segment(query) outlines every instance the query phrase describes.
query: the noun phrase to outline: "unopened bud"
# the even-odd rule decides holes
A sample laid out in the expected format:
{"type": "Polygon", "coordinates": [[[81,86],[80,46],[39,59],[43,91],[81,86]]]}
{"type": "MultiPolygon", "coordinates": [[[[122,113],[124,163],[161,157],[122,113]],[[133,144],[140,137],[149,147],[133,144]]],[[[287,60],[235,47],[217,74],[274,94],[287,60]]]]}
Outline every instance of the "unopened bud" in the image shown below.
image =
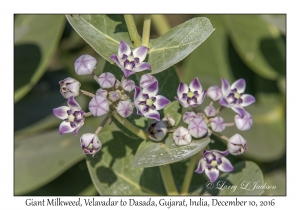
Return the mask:
{"type": "Polygon", "coordinates": [[[174,126],[175,126],[175,120],[168,114],[161,120],[164,121],[167,127],[170,128],[174,126]]]}
{"type": "Polygon", "coordinates": [[[166,126],[164,122],[162,121],[152,121],[149,126],[148,128],[148,132],[149,138],[156,141],[160,141],[166,136],[167,132],[168,131],[166,126]]]}
{"type": "Polygon", "coordinates": [[[217,132],[221,132],[225,129],[226,125],[226,123],[224,119],[218,116],[214,118],[213,118],[211,122],[211,127],[213,131],[217,132]]]}
{"type": "Polygon", "coordinates": [[[106,90],[104,90],[100,88],[100,89],[97,90],[96,95],[101,96],[105,98],[108,96],[108,91],[106,90]]]}
{"type": "Polygon", "coordinates": [[[85,75],[92,74],[92,73],[96,66],[97,62],[95,58],[87,54],[81,56],[75,61],[74,65],[75,71],[78,75],[85,75]]]}
{"type": "Polygon", "coordinates": [[[109,94],[109,99],[113,102],[115,102],[119,100],[120,98],[119,94],[115,91],[110,91],[109,94]]]}
{"type": "Polygon", "coordinates": [[[228,140],[228,144],[227,145],[229,153],[233,155],[239,155],[244,153],[247,149],[247,146],[246,148],[247,143],[245,139],[239,134],[235,134],[228,140]]]}
{"type": "Polygon", "coordinates": [[[81,84],[76,80],[70,77],[69,77],[65,79],[60,81],[59,83],[60,85],[60,91],[64,98],[67,99],[73,96],[75,97],[79,95],[79,92],[81,84]]]}
{"type": "Polygon", "coordinates": [[[212,106],[208,106],[204,109],[204,113],[205,113],[207,117],[211,117],[215,116],[216,112],[216,109],[212,106]]]}
{"type": "Polygon", "coordinates": [[[101,87],[104,88],[110,88],[114,86],[115,85],[115,81],[116,79],[114,75],[109,72],[104,72],[106,73],[103,73],[99,76],[98,81],[101,87]]]}
{"type": "Polygon", "coordinates": [[[252,126],[253,122],[252,116],[247,112],[245,110],[245,114],[244,117],[239,117],[241,116],[237,115],[234,117],[236,127],[240,130],[243,131],[249,130],[252,126]]]}
{"type": "Polygon", "coordinates": [[[101,141],[100,141],[98,136],[96,134],[92,133],[86,133],[88,134],[83,134],[80,139],[81,147],[85,155],[86,154],[90,154],[94,157],[95,154],[101,149],[102,145],[101,141]]]}
{"type": "Polygon", "coordinates": [[[173,134],[173,139],[176,145],[179,146],[188,145],[190,144],[192,140],[191,135],[187,129],[181,126],[177,128],[173,134]]]}

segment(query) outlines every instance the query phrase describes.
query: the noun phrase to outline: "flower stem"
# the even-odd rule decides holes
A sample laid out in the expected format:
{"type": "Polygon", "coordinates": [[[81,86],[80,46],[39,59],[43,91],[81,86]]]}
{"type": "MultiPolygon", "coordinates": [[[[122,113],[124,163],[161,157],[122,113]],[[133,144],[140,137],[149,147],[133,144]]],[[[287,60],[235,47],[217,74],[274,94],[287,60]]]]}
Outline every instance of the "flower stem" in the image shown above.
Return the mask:
{"type": "Polygon", "coordinates": [[[128,30],[129,34],[135,48],[141,46],[141,42],[139,34],[138,34],[136,26],[132,15],[125,14],[127,15],[124,15],[125,20],[128,30]]]}
{"type": "Polygon", "coordinates": [[[91,112],[86,112],[88,113],[85,113],[84,117],[88,117],[93,115],[92,114],[91,112]]]}
{"type": "Polygon", "coordinates": [[[235,123],[231,122],[233,123],[226,123],[226,127],[230,127],[235,125],[235,123]]]}
{"type": "Polygon", "coordinates": [[[217,114],[222,111],[225,107],[224,106],[220,106],[216,111],[215,115],[216,114],[217,114]]]}
{"type": "Polygon", "coordinates": [[[151,15],[147,14],[149,15],[145,15],[144,18],[143,32],[142,37],[142,45],[148,47],[149,43],[150,36],[151,20],[151,15]]]}
{"type": "Polygon", "coordinates": [[[95,132],[96,135],[98,135],[106,123],[110,117],[110,115],[106,115],[106,116],[101,123],[95,132]]]}
{"type": "Polygon", "coordinates": [[[181,194],[183,195],[187,195],[188,193],[189,188],[193,174],[196,163],[199,157],[199,153],[198,153],[194,155],[190,158],[190,160],[189,165],[186,171],[186,172],[182,186],[181,190],[181,194]]]}
{"type": "Polygon", "coordinates": [[[170,166],[168,163],[167,165],[163,166],[159,166],[161,174],[165,188],[167,192],[167,195],[178,195],[178,193],[173,177],[170,166]]]}
{"type": "Polygon", "coordinates": [[[229,139],[229,138],[221,134],[219,134],[215,132],[212,133],[212,134],[226,141],[230,140],[229,139]]]}
{"type": "Polygon", "coordinates": [[[115,112],[113,115],[115,119],[130,131],[138,136],[144,140],[147,140],[148,138],[148,136],[146,132],[140,129],[134,125],[132,124],[126,119],[122,117],[117,113],[115,112]]]}
{"type": "Polygon", "coordinates": [[[93,98],[95,95],[96,94],[93,94],[87,91],[81,90],[80,91],[81,93],[88,96],[93,98]]]}
{"type": "Polygon", "coordinates": [[[170,30],[171,28],[169,24],[164,15],[163,15],[157,14],[159,15],[152,15],[152,18],[153,24],[156,30],[160,36],[164,34],[170,30]]]}
{"type": "Polygon", "coordinates": [[[97,83],[99,83],[98,80],[98,76],[93,73],[95,72],[92,72],[91,75],[97,83]]]}

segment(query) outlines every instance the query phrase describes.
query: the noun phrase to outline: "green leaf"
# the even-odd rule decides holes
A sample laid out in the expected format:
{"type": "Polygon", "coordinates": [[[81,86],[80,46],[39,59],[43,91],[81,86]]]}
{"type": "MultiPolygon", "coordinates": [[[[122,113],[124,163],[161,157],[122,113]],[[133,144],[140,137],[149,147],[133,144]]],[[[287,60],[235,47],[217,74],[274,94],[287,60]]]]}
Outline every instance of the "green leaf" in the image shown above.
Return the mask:
{"type": "Polygon", "coordinates": [[[276,26],[281,32],[282,33],[285,35],[286,33],[286,15],[280,15],[276,14],[278,15],[261,15],[263,19],[264,19],[270,23],[276,26]]]}
{"type": "Polygon", "coordinates": [[[281,39],[279,30],[274,26],[262,20],[262,18],[258,15],[227,15],[223,17],[225,17],[227,29],[231,37],[234,46],[243,61],[257,74],[264,78],[272,80],[276,80],[280,74],[285,73],[285,45],[281,39]]]}
{"type": "Polygon", "coordinates": [[[268,189],[265,189],[263,195],[269,195],[273,196],[275,195],[286,196],[286,170],[284,169],[278,169],[264,175],[264,180],[267,185],[268,186],[272,186],[268,189]]]}
{"type": "Polygon", "coordinates": [[[223,20],[221,15],[207,15],[207,19],[208,17],[216,29],[206,41],[200,47],[195,50],[189,55],[185,61],[186,64],[183,72],[181,75],[182,81],[188,84],[197,76],[203,83],[206,77],[218,78],[218,84],[220,83],[219,78],[226,78],[228,81],[233,80],[233,76],[231,71],[231,67],[229,63],[228,57],[228,53],[227,44],[228,40],[224,25],[223,20]]]}
{"type": "MultiPolygon", "coordinates": [[[[243,161],[234,165],[234,171],[228,173],[224,173],[213,183],[208,182],[203,186],[196,190],[191,193],[193,195],[197,195],[201,194],[208,193],[212,195],[231,196],[240,196],[247,195],[245,196],[254,195],[261,195],[264,190],[258,188],[260,187],[255,188],[255,184],[262,186],[264,185],[264,181],[262,172],[258,166],[254,162],[248,161],[243,161]]],[[[199,174],[199,176],[203,176],[203,174],[199,174]]]]}
{"type": "Polygon", "coordinates": [[[16,76],[14,79],[14,101],[17,102],[30,91],[33,86],[37,83],[47,68],[49,61],[53,55],[60,39],[65,22],[65,17],[62,15],[17,15],[15,21],[15,35],[14,58],[14,73],[16,76]]]}
{"type": "Polygon", "coordinates": [[[72,26],[81,37],[89,44],[93,47],[95,51],[108,61],[112,63],[112,61],[109,57],[113,54],[117,54],[120,42],[120,41],[124,41],[130,45],[131,41],[129,35],[123,15],[84,15],[65,15],[72,26]]]}
{"type": "Polygon", "coordinates": [[[103,145],[99,153],[97,153],[93,159],[91,156],[86,155],[87,164],[93,182],[100,195],[165,195],[165,192],[158,167],[144,169],[142,168],[133,168],[130,163],[140,143],[140,140],[134,139],[124,136],[123,132],[115,132],[101,132],[99,137],[103,145]]]}
{"type": "Polygon", "coordinates": [[[214,30],[214,29],[208,18],[202,17],[196,17],[181,24],[173,28],[169,31],[160,37],[156,39],[150,41],[150,49],[148,62],[150,63],[152,71],[151,73],[154,74],[158,73],[172,66],[182,60],[206,40],[214,30]]]}
{"type": "Polygon", "coordinates": [[[204,138],[196,140],[194,138],[190,145],[184,146],[176,146],[173,139],[173,133],[169,133],[163,141],[159,142],[155,142],[149,139],[141,143],[132,161],[132,166],[137,167],[150,167],[163,165],[172,163],[180,161],[192,156],[203,149],[209,144],[210,140],[209,138],[204,138]]]}

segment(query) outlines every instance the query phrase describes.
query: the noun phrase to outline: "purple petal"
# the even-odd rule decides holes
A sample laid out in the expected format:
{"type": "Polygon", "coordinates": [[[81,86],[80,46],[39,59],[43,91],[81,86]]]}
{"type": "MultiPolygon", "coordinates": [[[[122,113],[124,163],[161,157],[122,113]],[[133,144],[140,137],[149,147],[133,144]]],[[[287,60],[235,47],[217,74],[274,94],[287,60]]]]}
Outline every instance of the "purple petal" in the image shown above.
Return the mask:
{"type": "Polygon", "coordinates": [[[141,46],[139,47],[134,50],[133,51],[133,56],[134,58],[138,57],[140,59],[140,63],[141,62],[146,58],[148,50],[147,47],[143,46],[141,46]]]}
{"type": "Polygon", "coordinates": [[[224,97],[228,96],[228,95],[230,92],[230,85],[228,81],[226,79],[222,78],[221,77],[222,85],[222,89],[221,87],[222,91],[224,97]]]}
{"type": "Polygon", "coordinates": [[[143,62],[139,65],[136,65],[134,69],[135,72],[140,72],[146,70],[151,70],[151,67],[149,63],[143,62]]]}
{"type": "Polygon", "coordinates": [[[81,122],[73,132],[73,134],[77,136],[78,132],[78,131],[84,124],[84,122],[82,122],[82,124],[81,122]]]}
{"type": "Polygon", "coordinates": [[[151,84],[146,86],[143,90],[144,95],[145,94],[147,94],[150,96],[148,97],[155,96],[157,93],[159,88],[158,87],[158,83],[156,80],[155,82],[151,84]]]}
{"type": "Polygon", "coordinates": [[[154,110],[151,110],[150,108],[149,112],[143,113],[144,116],[149,119],[153,119],[159,121],[160,121],[160,115],[158,111],[154,110]]]}
{"type": "Polygon", "coordinates": [[[114,61],[118,66],[119,67],[121,68],[121,64],[119,60],[119,59],[116,54],[114,54],[110,56],[110,59],[114,61]]]}
{"type": "Polygon", "coordinates": [[[164,107],[170,103],[172,102],[165,97],[160,95],[157,95],[155,96],[156,100],[154,103],[155,107],[156,105],[156,110],[160,110],[164,108],[164,107]]]}
{"type": "Polygon", "coordinates": [[[122,87],[125,91],[130,92],[135,88],[135,84],[133,80],[131,80],[127,79],[129,80],[125,79],[122,81],[122,87]]]}
{"type": "Polygon", "coordinates": [[[207,90],[205,90],[202,94],[202,96],[197,98],[197,105],[198,105],[202,104],[206,96],[207,92],[207,90]]]}
{"type": "Polygon", "coordinates": [[[192,81],[189,86],[189,87],[192,92],[197,91],[199,92],[197,93],[201,93],[202,91],[202,87],[197,77],[193,80],[192,81]]]}
{"type": "Polygon", "coordinates": [[[227,100],[223,97],[222,97],[219,102],[220,105],[225,107],[230,108],[230,105],[227,100]]]}
{"type": "Polygon", "coordinates": [[[107,99],[101,96],[97,96],[93,97],[89,104],[89,109],[92,113],[93,115],[98,117],[103,115],[109,112],[109,103],[107,99]]]}
{"type": "Polygon", "coordinates": [[[116,80],[115,76],[111,73],[110,72],[107,72],[103,73],[99,76],[98,81],[101,87],[104,88],[110,88],[114,86],[116,80]]]}
{"type": "Polygon", "coordinates": [[[206,166],[206,164],[205,160],[201,158],[198,164],[198,166],[196,170],[194,171],[199,174],[203,173],[204,170],[206,166]]]}
{"type": "Polygon", "coordinates": [[[143,115],[141,111],[139,109],[137,105],[135,105],[137,111],[137,115],[141,115],[142,116],[143,115]]]}
{"type": "Polygon", "coordinates": [[[243,94],[241,97],[243,101],[240,105],[244,107],[249,105],[255,102],[256,102],[255,96],[254,98],[252,95],[247,94],[243,94]]]}
{"type": "Polygon", "coordinates": [[[216,150],[212,150],[212,152],[216,154],[216,153],[222,156],[226,156],[230,153],[229,152],[228,150],[222,151],[216,150]]]}
{"type": "Polygon", "coordinates": [[[67,102],[69,107],[73,110],[76,111],[80,111],[81,109],[81,108],[77,102],[75,101],[74,97],[70,97],[67,102]]]}
{"type": "Polygon", "coordinates": [[[135,88],[134,99],[135,104],[136,103],[142,99],[142,89],[136,86],[135,88]]]}
{"type": "Polygon", "coordinates": [[[125,78],[126,78],[135,73],[136,72],[132,71],[121,68],[122,72],[123,71],[125,78]]]}
{"type": "Polygon", "coordinates": [[[69,122],[64,121],[60,124],[59,129],[60,134],[64,134],[73,132],[75,129],[76,128],[72,128],[70,124],[70,122],[69,122]]]}
{"type": "Polygon", "coordinates": [[[228,159],[224,157],[221,158],[222,162],[219,166],[218,164],[218,169],[224,172],[230,172],[234,170],[232,169],[234,169],[232,165],[228,159]]]}
{"type": "Polygon", "coordinates": [[[238,115],[237,114],[234,118],[236,127],[240,130],[243,131],[248,130],[252,127],[253,121],[252,117],[247,111],[244,116],[245,117],[241,117],[238,115]]]}
{"type": "Polygon", "coordinates": [[[211,182],[215,182],[217,179],[219,175],[219,170],[214,168],[210,169],[210,170],[206,168],[205,171],[205,173],[210,180],[211,182]]]}
{"type": "Polygon", "coordinates": [[[143,75],[142,76],[140,80],[140,87],[144,88],[144,87],[153,83],[158,80],[153,76],[150,74],[145,74],[143,75]]]}
{"type": "Polygon", "coordinates": [[[54,108],[53,110],[53,114],[60,119],[64,120],[65,119],[69,118],[68,117],[67,111],[71,109],[70,108],[66,106],[60,106],[62,107],[54,108]]]}
{"type": "Polygon", "coordinates": [[[196,118],[196,116],[195,112],[191,111],[186,111],[183,116],[183,121],[187,124],[189,124],[192,119],[196,118]]]}
{"type": "Polygon", "coordinates": [[[117,108],[117,112],[123,117],[126,118],[132,114],[133,112],[133,107],[130,101],[120,101],[117,108]]]}
{"type": "Polygon", "coordinates": [[[131,50],[129,46],[123,41],[121,41],[120,44],[118,51],[118,55],[121,59],[125,53],[126,56],[127,54],[128,56],[131,52],[131,50]]]}
{"type": "Polygon", "coordinates": [[[208,128],[206,123],[204,119],[200,118],[196,118],[191,120],[188,126],[188,130],[191,135],[196,138],[200,138],[203,137],[206,133],[207,135],[208,128]]]}
{"type": "Polygon", "coordinates": [[[240,93],[244,93],[246,87],[246,83],[244,79],[240,78],[242,79],[240,79],[236,81],[231,85],[231,89],[237,89],[237,92],[240,93]]]}
{"type": "Polygon", "coordinates": [[[189,89],[189,87],[184,83],[180,82],[180,83],[177,90],[177,96],[181,99],[182,98],[182,94],[184,93],[188,93],[189,89]]]}
{"type": "Polygon", "coordinates": [[[214,101],[216,101],[220,99],[221,99],[222,95],[222,90],[217,86],[211,86],[207,91],[208,96],[214,101]]]}
{"type": "Polygon", "coordinates": [[[239,116],[243,118],[245,116],[246,112],[244,109],[244,108],[236,106],[232,106],[231,109],[238,114],[239,114],[239,116]]]}

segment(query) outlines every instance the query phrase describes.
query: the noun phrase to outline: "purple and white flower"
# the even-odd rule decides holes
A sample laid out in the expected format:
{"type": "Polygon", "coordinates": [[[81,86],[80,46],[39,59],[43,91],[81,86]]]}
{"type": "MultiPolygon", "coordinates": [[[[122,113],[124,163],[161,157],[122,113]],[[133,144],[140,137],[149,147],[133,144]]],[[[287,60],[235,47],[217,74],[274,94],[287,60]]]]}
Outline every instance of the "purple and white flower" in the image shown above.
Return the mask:
{"type": "Polygon", "coordinates": [[[145,88],[135,87],[134,102],[137,109],[137,114],[145,116],[146,118],[153,119],[160,121],[160,115],[158,111],[156,110],[160,110],[170,103],[170,101],[165,97],[161,95],[156,95],[158,92],[158,83],[156,80],[155,82],[151,84],[146,86],[145,88]]]}
{"type": "Polygon", "coordinates": [[[154,121],[150,122],[148,129],[147,128],[149,138],[155,141],[159,141],[163,140],[163,139],[166,135],[168,131],[168,130],[164,122],[162,121],[154,121]]]}
{"type": "Polygon", "coordinates": [[[64,98],[67,99],[73,96],[74,97],[78,96],[79,95],[80,87],[81,86],[80,82],[70,77],[67,78],[63,80],[59,81],[60,87],[60,91],[64,98]]]}
{"type": "Polygon", "coordinates": [[[99,88],[96,92],[96,95],[101,96],[105,98],[108,96],[108,91],[106,90],[104,90],[100,88],[100,90],[99,88]]]}
{"type": "Polygon", "coordinates": [[[204,109],[204,113],[205,113],[207,117],[211,117],[215,116],[216,112],[216,109],[212,106],[208,106],[204,109]]]}
{"type": "Polygon", "coordinates": [[[141,88],[145,88],[146,86],[151,84],[157,81],[157,80],[153,75],[149,74],[146,74],[142,75],[142,76],[140,80],[140,86],[141,88]]]}
{"type": "Polygon", "coordinates": [[[223,95],[219,102],[219,104],[225,107],[230,108],[237,113],[242,117],[244,117],[245,112],[243,108],[244,107],[249,105],[255,102],[257,100],[253,96],[248,94],[244,94],[245,89],[246,87],[246,83],[244,79],[240,79],[236,81],[230,86],[229,82],[226,79],[222,78],[222,93],[223,95]]]}
{"type": "Polygon", "coordinates": [[[191,143],[192,139],[191,135],[187,129],[181,126],[179,127],[174,131],[173,135],[173,139],[176,145],[179,146],[189,145],[191,143]]]}
{"type": "Polygon", "coordinates": [[[83,134],[80,139],[81,147],[83,151],[84,154],[90,154],[94,157],[95,154],[102,148],[102,144],[98,136],[94,133],[86,133],[88,134],[83,134]]]}
{"type": "Polygon", "coordinates": [[[113,74],[109,72],[104,72],[106,73],[102,73],[100,76],[99,75],[98,82],[102,88],[112,88],[115,84],[116,79],[114,75],[113,74]]]}
{"type": "Polygon", "coordinates": [[[97,95],[92,98],[92,99],[89,103],[89,109],[94,116],[99,117],[104,115],[108,113],[109,111],[109,103],[107,99],[101,96],[97,95]]]}
{"type": "Polygon", "coordinates": [[[198,164],[198,166],[195,172],[200,174],[204,172],[205,170],[205,173],[211,182],[215,182],[217,179],[219,175],[219,171],[227,172],[231,172],[234,168],[230,162],[227,158],[225,158],[229,153],[227,150],[222,152],[223,151],[213,150],[209,151],[205,150],[203,156],[200,160],[198,164]]]}
{"type": "Polygon", "coordinates": [[[190,84],[189,86],[184,83],[181,82],[178,87],[177,94],[177,96],[175,96],[175,99],[177,99],[183,107],[195,107],[199,105],[203,102],[206,95],[207,91],[202,92],[202,87],[198,79],[199,78],[195,78],[190,84]]]}
{"type": "Polygon", "coordinates": [[[217,132],[221,132],[225,129],[226,125],[226,124],[225,120],[221,117],[218,116],[212,119],[210,124],[213,131],[217,132]]]}
{"type": "Polygon", "coordinates": [[[151,68],[150,64],[142,61],[146,60],[145,59],[147,55],[148,50],[146,46],[141,46],[131,51],[130,47],[123,41],[121,41],[120,44],[118,51],[118,55],[114,54],[109,57],[120,67],[123,72],[125,77],[127,78],[128,77],[136,72],[140,72],[146,70],[150,70],[151,68]]]}
{"type": "Polygon", "coordinates": [[[83,55],[82,55],[75,61],[74,65],[75,71],[78,75],[85,75],[92,74],[92,73],[96,66],[97,62],[97,60],[93,57],[87,54],[83,55]]]}
{"type": "Polygon", "coordinates": [[[204,119],[205,118],[195,118],[191,120],[188,126],[188,130],[191,135],[196,138],[200,138],[206,135],[208,131],[208,128],[206,123],[204,119]]]}
{"type": "Polygon", "coordinates": [[[118,104],[117,108],[117,112],[123,117],[126,118],[132,114],[133,112],[133,106],[131,102],[129,101],[120,101],[118,104]]]}
{"type": "Polygon", "coordinates": [[[130,92],[135,88],[135,84],[133,80],[125,79],[122,81],[122,87],[125,91],[130,92]]]}
{"type": "Polygon", "coordinates": [[[217,86],[212,86],[207,90],[207,94],[213,101],[217,101],[217,100],[221,99],[222,95],[222,90],[217,86]]]}
{"type": "Polygon", "coordinates": [[[68,106],[63,106],[53,109],[53,112],[56,117],[63,120],[64,121],[60,124],[59,129],[60,134],[63,134],[73,132],[76,136],[77,134],[79,129],[83,126],[84,122],[84,117],[85,113],[81,108],[77,102],[75,100],[73,96],[69,98],[67,102],[68,106]]]}
{"type": "Polygon", "coordinates": [[[245,139],[239,134],[235,134],[228,140],[227,147],[230,154],[235,155],[239,155],[244,153],[247,149],[247,143],[245,139]]]}
{"type": "Polygon", "coordinates": [[[253,123],[253,120],[251,115],[246,111],[245,112],[245,113],[243,117],[242,117],[238,115],[237,114],[234,118],[236,127],[238,128],[238,130],[244,131],[248,130],[252,127],[253,123]]]}

